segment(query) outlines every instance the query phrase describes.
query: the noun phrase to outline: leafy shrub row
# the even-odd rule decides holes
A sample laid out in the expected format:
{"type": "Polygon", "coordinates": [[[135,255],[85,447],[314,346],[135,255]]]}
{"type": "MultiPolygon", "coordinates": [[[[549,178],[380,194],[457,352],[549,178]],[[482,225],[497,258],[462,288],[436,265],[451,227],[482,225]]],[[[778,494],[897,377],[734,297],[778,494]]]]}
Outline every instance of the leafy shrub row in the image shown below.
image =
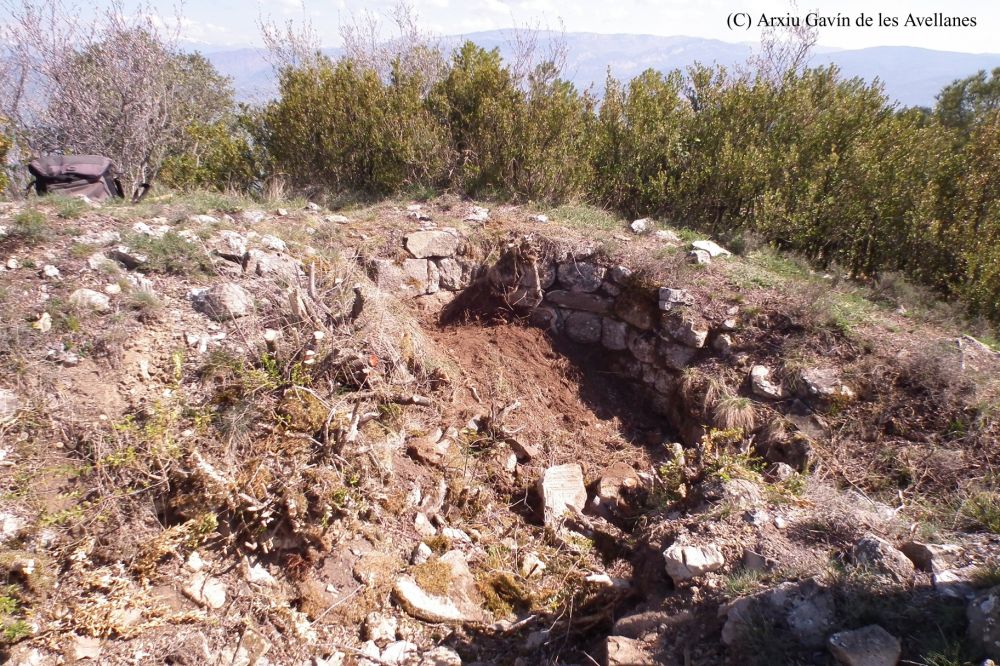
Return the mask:
{"type": "Polygon", "coordinates": [[[863,279],[893,270],[965,301],[973,313],[1000,322],[1000,111],[1000,71],[955,82],[941,93],[936,109],[896,109],[877,84],[842,77],[834,66],[789,72],[779,79],[735,75],[720,68],[697,67],[665,74],[650,70],[625,85],[609,77],[601,103],[562,80],[549,62],[519,82],[497,53],[467,43],[455,51],[443,75],[434,82],[396,72],[387,81],[346,61],[323,61],[282,73],[279,99],[263,110],[259,135],[274,168],[298,186],[386,194],[412,187],[451,188],[471,195],[557,202],[582,198],[631,216],[650,215],[729,238],[750,232],[783,249],[803,253],[822,265],[840,264],[863,279]]]}
{"type": "Polygon", "coordinates": [[[465,42],[444,65],[421,69],[402,57],[387,71],[347,59],[310,58],[281,71],[278,99],[258,108],[235,108],[228,87],[199,56],[172,56],[198,76],[177,78],[211,83],[181,97],[189,101],[186,126],[178,131],[167,121],[146,161],[111,154],[126,163],[159,171],[159,179],[175,186],[238,189],[260,194],[273,177],[302,190],[380,196],[413,189],[450,189],[473,196],[559,203],[582,199],[629,216],[652,216],[729,239],[751,233],[781,248],[802,253],[823,266],[837,264],[863,279],[894,271],[964,302],[973,314],[1000,321],[1000,70],[955,82],[942,91],[935,109],[897,109],[877,85],[842,77],[834,67],[790,71],[782,76],[757,76],[701,66],[665,73],[650,70],[625,84],[609,77],[601,100],[562,79],[553,63],[543,63],[526,74],[505,64],[498,53],[465,42]]]}

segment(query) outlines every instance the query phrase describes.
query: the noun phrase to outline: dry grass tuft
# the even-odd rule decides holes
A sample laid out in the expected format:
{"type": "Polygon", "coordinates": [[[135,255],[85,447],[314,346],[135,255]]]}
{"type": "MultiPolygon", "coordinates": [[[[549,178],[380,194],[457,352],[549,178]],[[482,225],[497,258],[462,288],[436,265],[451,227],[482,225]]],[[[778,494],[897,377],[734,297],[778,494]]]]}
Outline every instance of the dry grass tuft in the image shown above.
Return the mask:
{"type": "Polygon", "coordinates": [[[746,433],[752,432],[756,426],[756,411],[753,401],[746,397],[727,395],[715,402],[713,410],[713,422],[716,427],[725,430],[739,429],[746,433]]]}

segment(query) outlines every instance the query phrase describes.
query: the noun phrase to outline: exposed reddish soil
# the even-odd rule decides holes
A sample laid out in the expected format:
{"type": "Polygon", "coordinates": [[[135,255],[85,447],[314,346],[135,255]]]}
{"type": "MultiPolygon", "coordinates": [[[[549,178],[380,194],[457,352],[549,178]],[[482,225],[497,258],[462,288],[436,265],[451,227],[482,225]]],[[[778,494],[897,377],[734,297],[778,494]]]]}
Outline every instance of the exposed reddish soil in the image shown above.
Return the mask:
{"type": "Polygon", "coordinates": [[[510,420],[519,438],[537,445],[545,452],[539,466],[581,461],[588,475],[618,459],[626,460],[638,469],[648,468],[652,452],[642,445],[663,442],[668,433],[663,420],[646,411],[631,386],[605,368],[605,352],[596,348],[576,345],[519,321],[490,321],[430,328],[427,333],[461,370],[462,377],[453,383],[453,396],[445,414],[449,422],[476,414],[488,414],[491,406],[500,409],[514,400],[520,403],[510,420]]]}

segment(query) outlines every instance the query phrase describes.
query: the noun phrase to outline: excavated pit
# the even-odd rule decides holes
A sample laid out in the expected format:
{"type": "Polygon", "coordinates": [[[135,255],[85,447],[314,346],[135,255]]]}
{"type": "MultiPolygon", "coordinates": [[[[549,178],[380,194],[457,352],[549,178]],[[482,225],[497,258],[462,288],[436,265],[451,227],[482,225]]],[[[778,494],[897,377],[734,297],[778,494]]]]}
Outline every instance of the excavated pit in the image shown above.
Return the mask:
{"type": "MultiPolygon", "coordinates": [[[[424,332],[447,357],[460,379],[442,416],[445,422],[461,422],[516,403],[501,425],[534,452],[528,459],[519,455],[518,482],[496,490],[505,491],[509,509],[535,525],[543,524],[535,481],[547,467],[569,463],[580,463],[592,498],[603,474],[615,464],[627,465],[649,480],[655,478],[660,467],[671,459],[670,443],[681,439],[671,422],[664,395],[655,396],[655,379],[647,384],[635,373],[635,357],[626,344],[613,350],[599,340],[583,341],[565,330],[565,317],[572,319],[573,309],[557,310],[543,302],[525,302],[515,286],[514,300],[502,272],[518,259],[508,254],[495,265],[468,267],[471,283],[425,321],[424,332]]],[[[564,655],[599,654],[615,620],[630,613],[652,595],[661,597],[670,591],[659,573],[651,575],[650,568],[663,569],[660,551],[630,536],[651,508],[643,494],[626,510],[601,515],[596,529],[589,534],[607,570],[633,586],[629,593],[594,599],[576,608],[585,621],[568,628],[560,646],[546,639],[544,653],[564,655]]],[[[472,630],[467,638],[469,645],[502,653],[507,642],[519,648],[532,632],[513,634],[507,638],[472,630]]],[[[606,319],[627,335],[627,325],[610,312],[606,319]]],[[[547,286],[558,289],[555,280],[547,286]]]]}
{"type": "MultiPolygon", "coordinates": [[[[531,535],[526,548],[556,548],[548,554],[557,560],[576,535],[585,537],[594,551],[589,566],[609,581],[604,589],[577,578],[571,603],[561,602],[558,613],[537,612],[507,636],[467,626],[463,641],[469,653],[500,655],[537,641],[536,656],[557,660],[598,656],[619,619],[654,609],[685,606],[664,571],[663,548],[692,526],[683,523],[688,508],[696,514],[734,499],[751,484],[715,480],[702,485],[699,467],[685,468],[679,442],[695,460],[718,447],[750,445],[772,462],[785,462],[801,470],[808,465],[808,443],[775,430],[765,432],[765,423],[713,409],[723,397],[738,408],[751,402],[738,396],[739,372],[727,367],[734,322],[730,308],[712,299],[698,299],[683,286],[616,263],[597,249],[527,236],[512,238],[499,253],[474,247],[446,229],[410,233],[404,244],[412,258],[372,260],[371,274],[379,285],[404,293],[422,314],[423,328],[448,379],[440,416],[444,424],[476,424],[479,433],[468,448],[477,462],[462,461],[462,480],[447,466],[414,455],[425,464],[438,465],[454,482],[480,484],[505,507],[493,514],[493,530],[504,544],[523,529],[531,535]],[[553,466],[580,466],[586,486],[586,508],[552,523],[542,509],[546,504],[540,481],[553,466]],[[636,481],[636,491],[609,498],[598,490],[624,468],[636,481]],[[566,608],[574,609],[571,620],[562,616],[566,608]]],[[[698,606],[685,633],[719,624],[714,614],[698,606]]],[[[722,530],[743,531],[738,521],[722,530]]]]}

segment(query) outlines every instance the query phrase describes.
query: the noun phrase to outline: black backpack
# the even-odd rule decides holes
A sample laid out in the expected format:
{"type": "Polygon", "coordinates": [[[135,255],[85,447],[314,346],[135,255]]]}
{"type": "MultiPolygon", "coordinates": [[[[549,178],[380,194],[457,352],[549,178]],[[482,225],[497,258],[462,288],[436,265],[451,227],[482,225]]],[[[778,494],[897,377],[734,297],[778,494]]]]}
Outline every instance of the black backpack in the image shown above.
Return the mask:
{"type": "MultiPolygon", "coordinates": [[[[32,160],[27,167],[35,180],[29,187],[33,186],[37,194],[61,193],[70,196],[85,196],[94,201],[102,201],[112,197],[125,198],[124,190],[119,178],[119,173],[112,160],[106,157],[93,155],[52,155],[32,160]]],[[[150,186],[144,182],[132,196],[133,203],[142,200],[150,186]]]]}

